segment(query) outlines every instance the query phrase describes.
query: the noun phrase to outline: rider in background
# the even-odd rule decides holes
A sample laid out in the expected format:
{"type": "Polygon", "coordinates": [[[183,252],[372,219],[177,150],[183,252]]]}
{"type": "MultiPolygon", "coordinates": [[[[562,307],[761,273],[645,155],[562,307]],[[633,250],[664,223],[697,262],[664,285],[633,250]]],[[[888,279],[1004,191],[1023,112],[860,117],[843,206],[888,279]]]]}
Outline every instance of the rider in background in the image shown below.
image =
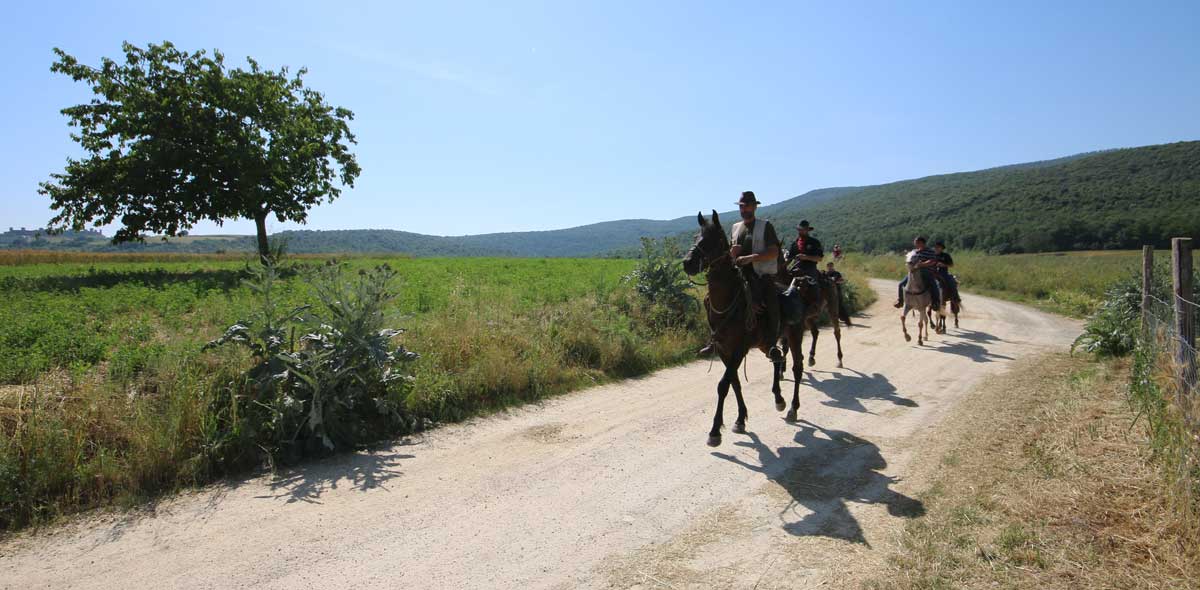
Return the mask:
{"type": "Polygon", "coordinates": [[[824,274],[827,279],[834,284],[841,285],[845,283],[845,280],[842,274],[836,270],[834,262],[828,262],[824,274]]]}
{"type": "Polygon", "coordinates": [[[811,278],[816,285],[820,278],[820,272],[817,265],[824,257],[823,247],[819,240],[811,235],[813,229],[808,220],[802,220],[796,227],[798,234],[797,239],[789,246],[785,255],[788,265],[788,271],[791,276],[806,276],[811,278]]]}
{"type": "Polygon", "coordinates": [[[843,257],[843,252],[839,244],[835,244],[832,250],[833,260],[836,262],[841,262],[843,257]]]}
{"type": "MultiPolygon", "coordinates": [[[[940,307],[939,290],[935,279],[930,269],[937,265],[936,253],[926,246],[927,242],[926,237],[918,236],[913,241],[914,249],[906,254],[906,264],[915,264],[915,268],[925,274],[925,282],[929,287],[934,307],[940,307]]],[[[908,282],[907,274],[899,284],[898,289],[898,297],[894,307],[899,308],[903,307],[903,295],[908,282]]]]}
{"type": "Polygon", "coordinates": [[[935,258],[937,262],[935,270],[943,279],[948,291],[945,295],[948,301],[959,301],[957,279],[951,274],[949,269],[953,267],[954,263],[953,259],[949,253],[945,251],[945,246],[944,241],[939,240],[934,243],[935,258]]]}

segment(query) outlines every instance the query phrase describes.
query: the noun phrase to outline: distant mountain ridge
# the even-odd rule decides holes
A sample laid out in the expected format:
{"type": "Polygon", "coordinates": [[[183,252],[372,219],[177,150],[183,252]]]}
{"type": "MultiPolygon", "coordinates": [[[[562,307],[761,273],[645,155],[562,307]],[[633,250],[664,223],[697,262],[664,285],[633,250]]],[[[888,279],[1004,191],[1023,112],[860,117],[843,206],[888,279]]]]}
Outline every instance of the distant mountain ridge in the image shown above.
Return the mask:
{"type": "MultiPolygon", "coordinates": [[[[1200,237],[1200,142],[1194,141],[1133,148],[1108,150],[968,172],[937,175],[871,186],[822,188],[760,208],[759,216],[771,220],[786,240],[795,234],[791,227],[802,218],[811,219],[827,248],[836,242],[850,250],[892,250],[904,247],[918,233],[945,239],[951,246],[1009,252],[1118,248],[1134,248],[1143,244],[1163,245],[1170,236],[1200,237]]],[[[295,253],[403,253],[415,256],[589,257],[634,252],[641,237],[686,237],[695,232],[696,220],[693,213],[671,220],[627,219],[556,230],[453,236],[433,236],[395,230],[296,230],[277,233],[295,253]]],[[[0,233],[0,247],[112,251],[185,252],[254,251],[253,236],[197,236],[114,246],[95,234],[78,233],[67,236],[30,236],[28,231],[0,233]]],[[[727,225],[737,218],[735,210],[719,211],[727,225]]]]}

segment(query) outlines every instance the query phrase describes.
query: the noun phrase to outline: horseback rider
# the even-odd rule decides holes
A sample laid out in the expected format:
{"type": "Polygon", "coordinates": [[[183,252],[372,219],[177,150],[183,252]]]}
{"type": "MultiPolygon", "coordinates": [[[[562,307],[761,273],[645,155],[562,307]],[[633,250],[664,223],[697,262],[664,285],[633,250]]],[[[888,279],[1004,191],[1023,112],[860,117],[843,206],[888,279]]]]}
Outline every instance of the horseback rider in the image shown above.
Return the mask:
{"type": "Polygon", "coordinates": [[[804,282],[799,287],[805,302],[812,303],[816,298],[816,287],[821,284],[821,270],[816,266],[824,256],[824,250],[821,246],[821,241],[812,236],[812,226],[806,218],[796,225],[797,239],[788,246],[785,255],[787,262],[787,275],[791,277],[805,277],[804,282]]]}
{"type": "Polygon", "coordinates": [[[798,234],[797,239],[789,246],[785,256],[788,263],[788,274],[793,277],[802,276],[810,277],[816,283],[820,278],[820,272],[817,265],[824,257],[823,247],[819,240],[811,235],[813,229],[808,220],[802,220],[796,227],[798,234]]]}
{"type": "MultiPolygon", "coordinates": [[[[925,283],[928,285],[934,308],[940,307],[940,295],[937,283],[930,269],[936,266],[937,262],[936,253],[927,247],[927,241],[925,237],[919,236],[913,240],[914,249],[906,254],[906,263],[911,264],[915,263],[915,268],[924,273],[925,283]]],[[[904,292],[908,282],[907,274],[898,285],[898,297],[894,307],[899,308],[903,307],[904,292]]]]}
{"type": "Polygon", "coordinates": [[[744,191],[738,203],[741,220],[733,225],[732,234],[731,260],[740,268],[742,275],[750,287],[754,308],[765,307],[766,313],[762,327],[763,341],[773,343],[766,356],[773,361],[782,360],[782,351],[777,345],[780,320],[780,311],[778,293],[775,287],[775,276],[779,270],[777,261],[780,251],[780,243],[773,225],[769,221],[756,219],[755,214],[759,202],[752,191],[744,191]]]}
{"type": "Polygon", "coordinates": [[[957,279],[951,274],[949,269],[953,267],[954,263],[953,259],[949,253],[945,251],[945,246],[944,241],[939,240],[934,243],[934,252],[936,261],[935,270],[941,278],[946,287],[947,291],[945,294],[947,301],[959,301],[957,279]]]}
{"type": "Polygon", "coordinates": [[[842,274],[835,269],[835,265],[832,261],[827,264],[824,274],[827,280],[836,285],[841,285],[845,283],[845,280],[842,274]]]}

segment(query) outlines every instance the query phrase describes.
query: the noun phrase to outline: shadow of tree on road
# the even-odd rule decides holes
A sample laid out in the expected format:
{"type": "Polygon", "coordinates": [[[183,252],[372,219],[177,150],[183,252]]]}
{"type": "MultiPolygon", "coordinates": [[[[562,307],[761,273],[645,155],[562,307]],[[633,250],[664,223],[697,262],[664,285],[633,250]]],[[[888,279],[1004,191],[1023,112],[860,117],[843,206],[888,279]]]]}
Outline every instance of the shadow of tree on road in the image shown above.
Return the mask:
{"type": "Polygon", "coordinates": [[[878,447],[866,440],[843,431],[826,429],[807,421],[801,421],[794,440],[799,446],[780,447],[777,452],[770,449],[753,433],[748,434],[751,440],[734,443],[755,450],[759,456],[759,465],[754,465],[728,454],[716,452],[712,455],[762,474],[789,494],[791,501],[780,514],[784,530],[795,536],[824,536],[868,545],[860,524],[849,511],[848,502],[864,504],[885,504],[890,515],[907,518],[921,517],[925,511],[923,503],[890,489],[897,479],[880,473],[887,465],[878,447]]]}

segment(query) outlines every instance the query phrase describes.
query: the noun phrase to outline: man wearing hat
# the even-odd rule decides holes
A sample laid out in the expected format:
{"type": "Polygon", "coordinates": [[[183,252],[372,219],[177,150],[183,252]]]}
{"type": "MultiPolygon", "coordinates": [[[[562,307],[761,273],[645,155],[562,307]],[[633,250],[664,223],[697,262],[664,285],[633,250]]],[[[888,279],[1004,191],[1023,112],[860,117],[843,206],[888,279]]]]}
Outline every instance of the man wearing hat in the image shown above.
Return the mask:
{"type": "Polygon", "coordinates": [[[811,235],[813,228],[808,220],[802,220],[796,227],[799,236],[789,247],[786,254],[789,274],[794,277],[799,276],[809,276],[816,284],[820,277],[818,264],[824,257],[823,247],[819,240],[811,235]]]}
{"type": "Polygon", "coordinates": [[[780,253],[780,243],[773,225],[767,220],[756,220],[755,213],[759,202],[752,191],[744,191],[738,203],[741,220],[733,225],[732,234],[731,260],[740,268],[744,278],[749,284],[755,306],[765,306],[767,312],[763,329],[764,341],[774,343],[766,355],[773,361],[780,360],[783,355],[777,344],[780,316],[779,301],[774,284],[775,276],[779,270],[777,260],[780,253]]]}

